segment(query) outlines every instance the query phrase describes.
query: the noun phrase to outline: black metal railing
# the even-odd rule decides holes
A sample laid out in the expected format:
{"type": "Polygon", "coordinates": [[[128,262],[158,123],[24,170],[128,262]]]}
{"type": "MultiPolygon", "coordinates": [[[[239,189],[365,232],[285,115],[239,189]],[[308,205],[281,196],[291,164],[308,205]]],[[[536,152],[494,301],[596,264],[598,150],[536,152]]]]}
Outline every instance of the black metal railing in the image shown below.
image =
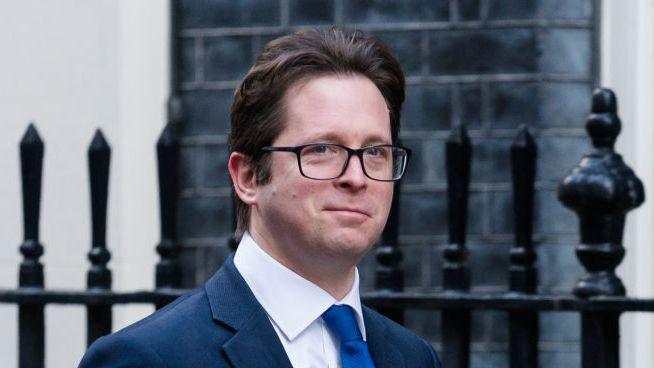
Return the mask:
{"type": "MultiPolygon", "coordinates": [[[[515,240],[509,254],[510,264],[508,271],[509,292],[496,294],[483,294],[470,291],[469,251],[465,243],[472,145],[464,127],[456,127],[447,142],[445,154],[448,182],[449,243],[443,250],[443,291],[436,293],[415,293],[403,291],[402,250],[398,245],[400,186],[396,186],[390,217],[376,253],[375,291],[364,294],[363,301],[401,323],[405,308],[439,310],[442,314],[442,360],[446,368],[469,366],[471,311],[496,310],[508,313],[510,364],[512,368],[538,366],[539,313],[554,311],[578,312],[581,316],[582,368],[619,368],[619,319],[622,312],[654,312],[654,299],[637,299],[625,297],[625,288],[614,272],[626,252],[621,244],[626,213],[644,202],[644,190],[641,183],[613,149],[620,127],[615,96],[607,89],[598,89],[593,93],[592,110],[586,126],[594,147],[560,184],[558,194],[562,203],[576,212],[580,220],[580,243],[576,249],[578,258],[587,271],[569,295],[538,294],[536,259],[532,237],[537,146],[526,127],[521,127],[510,149],[513,180],[515,240]]],[[[44,289],[43,265],[38,261],[43,252],[38,232],[42,166],[44,146],[34,126],[30,124],[20,144],[25,240],[19,247],[24,259],[20,264],[18,289],[0,290],[0,302],[19,305],[19,367],[42,367],[44,363],[44,306],[48,304],[79,304],[87,306],[87,345],[112,330],[112,306],[119,304],[149,303],[159,307],[187,292],[181,289],[175,219],[178,178],[179,145],[174,123],[168,123],[157,144],[161,224],[161,241],[155,248],[161,259],[155,269],[156,288],[152,291],[116,292],[111,290],[110,252],[105,240],[109,169],[111,150],[101,132],[97,131],[88,151],[92,212],[92,241],[86,290],[64,291],[44,289]]],[[[234,239],[228,240],[234,248],[234,239]]]]}

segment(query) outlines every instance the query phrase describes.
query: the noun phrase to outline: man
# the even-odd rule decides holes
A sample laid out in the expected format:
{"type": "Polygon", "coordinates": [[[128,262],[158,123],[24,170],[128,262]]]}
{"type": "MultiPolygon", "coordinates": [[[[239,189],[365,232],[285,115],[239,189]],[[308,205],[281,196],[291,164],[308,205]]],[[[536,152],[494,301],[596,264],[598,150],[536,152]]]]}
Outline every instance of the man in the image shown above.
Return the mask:
{"type": "Polygon", "coordinates": [[[400,368],[440,367],[435,351],[427,342],[360,303],[357,264],[380,236],[390,209],[394,182],[403,176],[410,151],[394,145],[398,136],[400,111],[404,96],[404,78],[400,66],[382,43],[359,32],[348,32],[335,28],[327,30],[307,30],[277,39],[267,45],[235,93],[231,121],[229,169],[237,199],[238,235],[241,239],[238,250],[206,284],[141,321],[94,343],[82,360],[81,367],[291,367],[400,368]]]}

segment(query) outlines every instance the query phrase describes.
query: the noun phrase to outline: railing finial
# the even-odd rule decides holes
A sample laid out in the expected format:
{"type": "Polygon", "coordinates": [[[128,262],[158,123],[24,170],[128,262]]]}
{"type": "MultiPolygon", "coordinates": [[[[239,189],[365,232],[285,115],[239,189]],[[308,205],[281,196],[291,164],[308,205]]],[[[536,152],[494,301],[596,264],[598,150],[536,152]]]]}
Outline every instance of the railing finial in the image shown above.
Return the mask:
{"type": "Polygon", "coordinates": [[[174,123],[168,122],[162,132],[157,143],[158,172],[161,228],[161,240],[156,249],[161,258],[156,267],[155,275],[157,288],[172,288],[179,287],[181,280],[179,266],[177,258],[178,252],[178,246],[176,236],[176,217],[178,186],[178,174],[179,142],[175,131],[176,127],[174,123]]]}
{"type": "Polygon", "coordinates": [[[39,241],[39,227],[42,177],[42,168],[44,152],[44,145],[33,123],[30,123],[20,143],[20,155],[22,182],[24,233],[24,241],[20,247],[20,251],[24,257],[20,267],[19,278],[19,286],[24,287],[43,287],[43,267],[39,260],[43,253],[43,247],[39,241]]]}
{"type": "Polygon", "coordinates": [[[644,190],[641,182],[630,168],[623,162],[622,157],[613,150],[615,140],[620,131],[621,124],[617,112],[617,104],[615,96],[610,89],[596,89],[593,94],[592,103],[592,110],[586,126],[594,147],[561,183],[558,192],[559,201],[576,212],[580,220],[581,241],[576,250],[577,256],[588,272],[577,283],[573,293],[580,297],[586,297],[603,295],[612,296],[622,295],[626,293],[623,283],[615,274],[614,270],[623,258],[625,251],[622,245],[622,240],[625,217],[628,211],[639,206],[644,200],[644,190]]]}
{"type": "Polygon", "coordinates": [[[109,289],[111,286],[111,273],[106,266],[109,261],[111,256],[106,246],[106,226],[109,173],[111,150],[101,130],[97,129],[88,150],[88,164],[90,177],[92,221],[92,242],[88,257],[92,264],[87,277],[87,287],[94,288],[109,289]]]}

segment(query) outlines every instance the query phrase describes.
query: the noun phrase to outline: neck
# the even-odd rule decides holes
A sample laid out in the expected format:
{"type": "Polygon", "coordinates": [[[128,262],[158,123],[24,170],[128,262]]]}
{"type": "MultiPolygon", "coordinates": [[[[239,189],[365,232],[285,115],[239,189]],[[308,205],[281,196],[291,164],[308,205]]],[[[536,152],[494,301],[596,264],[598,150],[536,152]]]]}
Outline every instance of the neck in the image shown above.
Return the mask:
{"type": "Polygon", "coordinates": [[[324,290],[337,300],[342,300],[352,289],[355,277],[355,272],[356,263],[345,261],[324,255],[318,255],[308,254],[301,250],[311,249],[311,247],[302,247],[302,245],[292,247],[287,244],[283,247],[271,237],[256,229],[251,229],[250,235],[263,251],[272,257],[281,264],[305,279],[315,284],[324,290]]]}

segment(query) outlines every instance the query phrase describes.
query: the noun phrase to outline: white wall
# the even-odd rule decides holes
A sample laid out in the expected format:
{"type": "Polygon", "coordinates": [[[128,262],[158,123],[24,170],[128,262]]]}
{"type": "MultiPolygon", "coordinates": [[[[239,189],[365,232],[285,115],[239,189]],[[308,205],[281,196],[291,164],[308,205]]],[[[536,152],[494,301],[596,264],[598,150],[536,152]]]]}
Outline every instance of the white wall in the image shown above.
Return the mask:
{"type": "MultiPolygon", "coordinates": [[[[16,288],[18,267],[21,257],[17,249],[22,240],[21,193],[19,176],[18,143],[29,121],[34,121],[45,144],[45,151],[41,214],[41,240],[45,248],[44,262],[47,288],[84,288],[87,266],[86,254],[90,245],[90,211],[86,151],[96,126],[102,128],[113,150],[111,163],[108,226],[108,244],[114,257],[109,264],[114,273],[114,289],[150,289],[153,285],[154,247],[159,238],[155,154],[154,145],[165,120],[165,101],[168,89],[168,1],[59,0],[55,1],[22,0],[0,2],[0,44],[3,48],[0,66],[0,173],[0,288],[16,288]]],[[[48,367],[75,367],[85,348],[85,312],[81,306],[48,306],[46,313],[46,363],[48,367]]],[[[16,307],[0,303],[0,367],[17,367],[17,348],[16,307]]],[[[116,329],[150,312],[150,307],[118,308],[114,314],[116,329]]]]}
{"type": "MultiPolygon", "coordinates": [[[[654,26],[654,2],[646,0],[614,1],[605,0],[602,12],[603,23],[602,36],[602,84],[613,89],[618,97],[618,111],[623,123],[623,129],[616,148],[644,182],[646,193],[646,203],[628,216],[624,244],[627,251],[625,259],[618,270],[625,283],[630,296],[654,298],[654,206],[652,202],[654,183],[654,108],[654,26]]],[[[623,315],[621,326],[622,340],[621,351],[622,367],[650,367],[654,365],[654,352],[651,348],[651,343],[654,339],[654,315],[641,313],[623,315]]]]}

